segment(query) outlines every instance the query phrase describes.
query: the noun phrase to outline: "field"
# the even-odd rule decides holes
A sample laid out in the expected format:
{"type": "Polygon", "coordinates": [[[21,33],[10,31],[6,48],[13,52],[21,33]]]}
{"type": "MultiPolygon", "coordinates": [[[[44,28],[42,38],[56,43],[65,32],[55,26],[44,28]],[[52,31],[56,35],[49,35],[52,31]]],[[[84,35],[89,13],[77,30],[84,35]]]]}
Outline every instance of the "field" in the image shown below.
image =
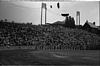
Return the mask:
{"type": "Polygon", "coordinates": [[[34,66],[39,65],[50,65],[54,66],[61,65],[61,66],[63,65],[67,66],[66,65],[70,66],[79,65],[91,65],[89,66],[94,65],[92,66],[100,65],[99,63],[100,59],[99,59],[100,57],[99,50],[42,50],[26,49],[15,49],[7,50],[9,49],[3,50],[0,49],[0,65],[36,65],[34,66]]]}

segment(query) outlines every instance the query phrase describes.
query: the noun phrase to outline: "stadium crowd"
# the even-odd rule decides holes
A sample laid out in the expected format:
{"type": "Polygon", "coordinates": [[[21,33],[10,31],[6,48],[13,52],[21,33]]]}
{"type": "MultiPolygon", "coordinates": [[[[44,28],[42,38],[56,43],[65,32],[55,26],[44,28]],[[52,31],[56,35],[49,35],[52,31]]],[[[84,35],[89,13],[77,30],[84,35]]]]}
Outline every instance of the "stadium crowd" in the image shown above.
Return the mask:
{"type": "Polygon", "coordinates": [[[28,24],[20,23],[8,22],[5,20],[6,21],[2,20],[0,22],[0,46],[10,46],[8,47],[15,46],[35,46],[36,49],[66,49],[81,50],[99,49],[100,49],[100,37],[95,34],[91,33],[81,29],[72,28],[68,28],[58,25],[60,26],[44,25],[36,25],[28,24]]]}

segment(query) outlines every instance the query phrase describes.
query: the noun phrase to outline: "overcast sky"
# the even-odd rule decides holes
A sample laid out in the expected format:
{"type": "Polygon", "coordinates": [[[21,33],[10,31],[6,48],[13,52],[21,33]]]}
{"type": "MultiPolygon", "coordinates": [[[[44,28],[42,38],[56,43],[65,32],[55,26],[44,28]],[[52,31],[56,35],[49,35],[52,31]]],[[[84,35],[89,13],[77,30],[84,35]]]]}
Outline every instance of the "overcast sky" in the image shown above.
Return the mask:
{"type": "MultiPolygon", "coordinates": [[[[87,19],[89,22],[93,22],[95,21],[97,26],[98,24],[99,26],[99,2],[97,1],[90,1],[92,2],[88,1],[84,2],[73,1],[71,2],[59,2],[60,4],[60,9],[57,8],[57,2],[46,2],[47,6],[47,21],[48,23],[52,23],[58,21],[63,21],[65,18],[61,16],[61,13],[69,13],[69,15],[75,18],[76,21],[76,11],[80,11],[81,15],[81,24],[83,25],[87,19]],[[50,5],[52,5],[52,8],[50,8],[50,5]]],[[[32,24],[40,24],[41,18],[41,2],[32,2],[26,1],[20,2],[22,1],[16,2],[10,2],[12,1],[8,2],[7,1],[5,2],[0,2],[0,19],[5,19],[5,18],[11,21],[11,20],[15,20],[14,21],[23,23],[23,22],[27,23],[28,22],[32,22],[32,24]]]]}

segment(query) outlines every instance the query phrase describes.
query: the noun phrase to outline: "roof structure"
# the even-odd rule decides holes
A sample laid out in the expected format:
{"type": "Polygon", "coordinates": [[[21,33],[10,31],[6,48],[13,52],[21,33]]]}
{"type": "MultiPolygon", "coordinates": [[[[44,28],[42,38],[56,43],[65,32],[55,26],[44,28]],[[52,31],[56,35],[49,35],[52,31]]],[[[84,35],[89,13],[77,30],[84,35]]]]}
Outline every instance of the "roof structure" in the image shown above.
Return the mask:
{"type": "Polygon", "coordinates": [[[90,27],[95,28],[99,28],[97,26],[90,22],[86,22],[90,27]]]}
{"type": "Polygon", "coordinates": [[[63,24],[61,25],[65,24],[65,22],[59,21],[52,23],[55,24],[63,24]]]}
{"type": "Polygon", "coordinates": [[[89,25],[94,28],[99,28],[97,26],[92,23],[88,22],[89,25]]]}

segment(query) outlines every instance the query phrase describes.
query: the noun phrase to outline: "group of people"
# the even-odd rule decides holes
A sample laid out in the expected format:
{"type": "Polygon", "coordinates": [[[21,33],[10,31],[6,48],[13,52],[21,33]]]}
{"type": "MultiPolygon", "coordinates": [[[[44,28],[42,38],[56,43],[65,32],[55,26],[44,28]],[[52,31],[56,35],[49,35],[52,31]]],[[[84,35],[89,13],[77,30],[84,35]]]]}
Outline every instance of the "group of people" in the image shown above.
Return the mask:
{"type": "Polygon", "coordinates": [[[33,25],[21,23],[17,23],[11,22],[0,21],[0,46],[35,46],[37,50],[38,49],[76,49],[74,50],[78,49],[81,50],[81,49],[85,50],[83,49],[90,49],[98,47],[100,43],[100,37],[99,37],[96,35],[80,29],[67,28],[62,26],[58,26],[44,25],[33,25]]]}

